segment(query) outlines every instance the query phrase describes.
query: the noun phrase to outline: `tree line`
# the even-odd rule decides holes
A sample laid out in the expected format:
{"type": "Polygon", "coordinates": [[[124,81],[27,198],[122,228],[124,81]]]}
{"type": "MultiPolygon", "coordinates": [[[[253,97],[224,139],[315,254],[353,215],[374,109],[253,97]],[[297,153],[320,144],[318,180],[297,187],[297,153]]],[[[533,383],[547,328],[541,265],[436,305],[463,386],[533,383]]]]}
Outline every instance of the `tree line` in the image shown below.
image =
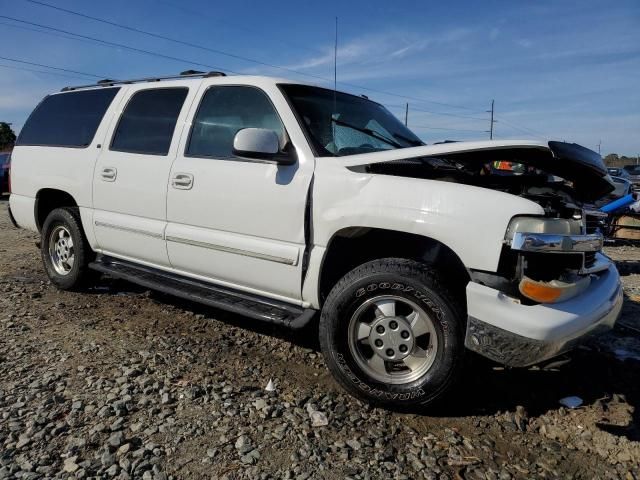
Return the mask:
{"type": "Polygon", "coordinates": [[[636,164],[640,163],[638,157],[628,157],[623,155],[621,156],[615,153],[610,153],[604,157],[604,162],[607,167],[622,167],[626,165],[636,164]]]}
{"type": "Polygon", "coordinates": [[[7,150],[11,149],[15,143],[16,137],[15,133],[11,128],[10,124],[4,122],[0,122],[0,151],[7,150]]]}

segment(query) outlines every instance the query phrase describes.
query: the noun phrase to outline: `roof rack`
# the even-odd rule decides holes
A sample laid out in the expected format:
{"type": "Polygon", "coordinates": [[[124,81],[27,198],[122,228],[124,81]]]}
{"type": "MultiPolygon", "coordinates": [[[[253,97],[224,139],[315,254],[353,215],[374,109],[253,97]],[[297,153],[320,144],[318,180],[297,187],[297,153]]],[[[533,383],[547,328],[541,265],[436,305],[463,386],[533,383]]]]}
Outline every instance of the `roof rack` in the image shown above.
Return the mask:
{"type": "Polygon", "coordinates": [[[175,79],[188,78],[204,78],[222,76],[226,76],[225,73],[218,71],[203,72],[194,70],[185,70],[178,75],[159,77],[149,77],[137,79],[123,80],[103,79],[98,81],[94,84],[90,84],[77,86],[68,86],[61,89],[62,92],[69,91],[91,87],[102,86],[104,87],[117,85],[139,83],[152,82],[175,79]]]}

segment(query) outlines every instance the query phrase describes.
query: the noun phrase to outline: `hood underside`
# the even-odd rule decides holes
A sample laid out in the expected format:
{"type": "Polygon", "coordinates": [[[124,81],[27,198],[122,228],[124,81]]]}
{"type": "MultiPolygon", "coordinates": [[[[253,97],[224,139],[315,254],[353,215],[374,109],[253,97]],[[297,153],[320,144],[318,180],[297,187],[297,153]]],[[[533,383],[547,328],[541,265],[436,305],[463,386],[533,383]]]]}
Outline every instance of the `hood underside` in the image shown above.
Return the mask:
{"type": "Polygon", "coordinates": [[[484,142],[457,142],[355,155],[341,159],[346,167],[354,167],[386,163],[400,164],[409,161],[408,166],[411,170],[419,168],[421,160],[431,168],[438,168],[438,160],[444,166],[458,166],[460,170],[481,168],[494,162],[509,162],[527,166],[561,178],[568,182],[576,199],[583,201],[592,201],[602,197],[614,189],[614,185],[599,154],[579,145],[560,142],[482,141],[484,142]]]}

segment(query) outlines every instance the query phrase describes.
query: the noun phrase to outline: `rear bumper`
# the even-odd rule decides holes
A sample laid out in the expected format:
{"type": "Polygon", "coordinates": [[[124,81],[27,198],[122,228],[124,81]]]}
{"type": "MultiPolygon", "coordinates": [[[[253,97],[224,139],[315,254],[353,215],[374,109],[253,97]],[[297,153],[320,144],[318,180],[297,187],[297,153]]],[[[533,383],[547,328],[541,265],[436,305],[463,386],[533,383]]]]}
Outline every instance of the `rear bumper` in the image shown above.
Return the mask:
{"type": "Polygon", "coordinates": [[[613,327],[622,309],[623,292],[618,273],[612,262],[608,269],[592,277],[592,282],[588,289],[580,295],[564,302],[553,304],[524,305],[494,289],[472,282],[467,287],[468,322],[465,343],[467,348],[493,360],[509,366],[518,367],[531,365],[553,357],[574,347],[592,335],[596,335],[613,327]]]}

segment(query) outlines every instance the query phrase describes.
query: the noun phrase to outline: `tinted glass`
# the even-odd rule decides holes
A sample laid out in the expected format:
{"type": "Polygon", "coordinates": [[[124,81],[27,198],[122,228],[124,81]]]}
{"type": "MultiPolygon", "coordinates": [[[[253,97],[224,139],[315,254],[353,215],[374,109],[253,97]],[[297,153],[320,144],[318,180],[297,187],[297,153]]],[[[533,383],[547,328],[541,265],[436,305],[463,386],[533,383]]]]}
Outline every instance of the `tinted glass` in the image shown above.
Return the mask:
{"type": "Polygon", "coordinates": [[[226,158],[232,156],[233,141],[236,133],[242,128],[263,128],[275,131],[280,139],[284,138],[284,128],[274,107],[265,93],[257,88],[240,86],[211,87],[204,95],[194,122],[186,154],[192,156],[226,158]]]}
{"type": "Polygon", "coordinates": [[[382,105],[364,98],[318,87],[291,84],[280,87],[288,98],[319,155],[341,156],[422,145],[422,141],[382,105]]]}
{"type": "Polygon", "coordinates": [[[107,109],[120,88],[104,88],[56,94],[46,97],[36,108],[23,127],[16,143],[18,145],[41,145],[71,147],[86,147],[91,143],[98,127],[107,109]]]}
{"type": "Polygon", "coordinates": [[[115,132],[111,146],[111,150],[145,154],[162,155],[167,155],[169,150],[178,117],[188,91],[186,88],[161,88],[136,92],[129,101],[121,117],[115,132]]]}

